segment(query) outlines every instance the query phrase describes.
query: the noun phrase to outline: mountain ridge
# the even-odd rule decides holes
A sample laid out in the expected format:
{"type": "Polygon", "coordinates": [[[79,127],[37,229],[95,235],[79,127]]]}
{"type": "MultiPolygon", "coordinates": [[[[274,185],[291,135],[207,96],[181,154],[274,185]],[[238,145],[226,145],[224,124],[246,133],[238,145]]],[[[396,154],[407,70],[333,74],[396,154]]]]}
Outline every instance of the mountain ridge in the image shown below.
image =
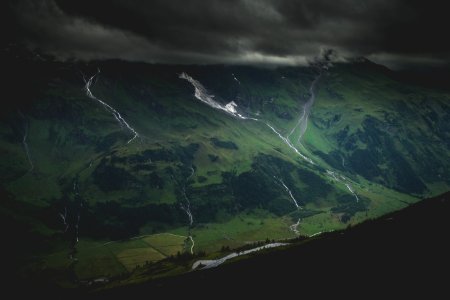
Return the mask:
{"type": "MultiPolygon", "coordinates": [[[[2,112],[0,138],[3,199],[1,211],[16,226],[37,240],[43,240],[36,254],[24,254],[30,262],[25,269],[38,273],[45,269],[73,273],[77,280],[87,280],[106,274],[117,276],[149,261],[158,261],[180,252],[214,252],[223,247],[238,247],[253,241],[290,238],[343,228],[406,206],[422,197],[449,190],[450,162],[448,158],[450,129],[449,94],[402,83],[385,74],[393,72],[370,62],[337,64],[323,72],[314,87],[319,72],[316,67],[288,67],[268,69],[245,66],[196,66],[152,65],[119,61],[84,63],[68,63],[16,58],[3,54],[12,70],[6,90],[15,91],[11,108],[2,112]],[[191,81],[179,77],[185,71],[191,81]],[[171,234],[183,237],[176,241],[171,234]],[[32,225],[23,226],[24,220],[32,225]]],[[[74,285],[74,280],[63,280],[63,284],[74,285]]]]}

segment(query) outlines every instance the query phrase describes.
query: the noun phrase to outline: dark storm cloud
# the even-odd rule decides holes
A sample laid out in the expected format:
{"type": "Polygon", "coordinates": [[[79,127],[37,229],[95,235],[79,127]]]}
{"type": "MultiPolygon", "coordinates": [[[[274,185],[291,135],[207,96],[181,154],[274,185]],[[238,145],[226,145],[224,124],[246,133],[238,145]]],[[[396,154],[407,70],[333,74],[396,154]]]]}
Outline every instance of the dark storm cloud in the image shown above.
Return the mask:
{"type": "Polygon", "coordinates": [[[82,0],[21,0],[10,4],[22,39],[31,45],[52,53],[62,58],[72,57],[81,59],[114,58],[169,63],[228,63],[305,64],[322,49],[334,48],[343,56],[365,56],[392,65],[446,62],[449,58],[450,48],[445,36],[445,31],[450,25],[445,11],[427,2],[395,0],[360,1],[354,0],[329,1],[325,0],[232,0],[228,1],[208,0],[176,0],[134,1],[116,0],[104,1],[82,0]]]}

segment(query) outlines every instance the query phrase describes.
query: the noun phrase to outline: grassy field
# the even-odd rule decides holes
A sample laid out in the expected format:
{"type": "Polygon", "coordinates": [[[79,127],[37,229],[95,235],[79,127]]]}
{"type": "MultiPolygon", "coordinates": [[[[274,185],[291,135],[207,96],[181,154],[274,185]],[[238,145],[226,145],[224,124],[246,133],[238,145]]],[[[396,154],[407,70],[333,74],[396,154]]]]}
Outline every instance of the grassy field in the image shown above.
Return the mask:
{"type": "Polygon", "coordinates": [[[81,280],[89,280],[101,277],[110,277],[117,276],[123,273],[131,272],[138,266],[142,266],[149,263],[158,261],[183,251],[184,247],[185,236],[175,235],[171,233],[160,233],[162,234],[146,235],[127,240],[103,242],[91,240],[81,239],[77,248],[78,252],[75,260],[71,259],[66,250],[51,254],[42,258],[40,267],[56,270],[65,270],[72,266],[77,277],[81,280]]]}
{"type": "Polygon", "coordinates": [[[289,229],[289,225],[285,219],[268,215],[252,214],[239,214],[229,221],[224,223],[212,223],[202,224],[196,227],[192,230],[192,234],[195,241],[195,251],[203,250],[209,253],[219,250],[223,246],[229,246],[231,249],[237,247],[258,241],[263,241],[267,239],[280,239],[291,238],[295,236],[289,229]]]}

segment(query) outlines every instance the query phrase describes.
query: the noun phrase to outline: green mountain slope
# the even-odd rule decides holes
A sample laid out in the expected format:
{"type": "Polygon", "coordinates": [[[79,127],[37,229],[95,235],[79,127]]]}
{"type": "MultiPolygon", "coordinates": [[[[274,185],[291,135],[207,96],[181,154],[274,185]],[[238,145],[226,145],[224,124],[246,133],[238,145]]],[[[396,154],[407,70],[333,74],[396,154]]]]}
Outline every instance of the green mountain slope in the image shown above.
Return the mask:
{"type": "MultiPolygon", "coordinates": [[[[2,203],[0,208],[4,228],[15,228],[7,237],[20,248],[16,263],[38,274],[44,270],[57,279],[59,272],[71,273],[78,280],[117,276],[133,270],[136,266],[163,259],[179,252],[196,253],[216,251],[224,246],[237,247],[260,240],[292,238],[336,229],[402,208],[424,196],[434,195],[449,189],[450,94],[398,82],[389,70],[365,60],[346,64],[338,64],[326,70],[310,67],[267,69],[233,66],[168,66],[108,61],[88,64],[62,63],[24,53],[16,57],[3,53],[12,71],[7,82],[8,106],[1,114],[0,141],[0,157],[2,203]]],[[[73,280],[62,276],[64,284],[73,284],[73,280]]]]}

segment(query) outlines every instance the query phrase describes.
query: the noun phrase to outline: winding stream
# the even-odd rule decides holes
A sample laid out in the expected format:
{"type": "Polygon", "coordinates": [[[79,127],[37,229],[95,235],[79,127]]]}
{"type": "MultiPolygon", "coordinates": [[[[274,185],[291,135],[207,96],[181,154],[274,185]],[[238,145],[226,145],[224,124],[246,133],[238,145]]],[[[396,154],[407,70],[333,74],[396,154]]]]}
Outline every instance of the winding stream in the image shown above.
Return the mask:
{"type": "Polygon", "coordinates": [[[290,230],[294,232],[296,235],[300,235],[300,233],[298,229],[299,226],[301,221],[301,218],[298,218],[297,222],[293,224],[290,226],[290,230]]]}
{"type": "Polygon", "coordinates": [[[335,181],[345,185],[346,187],[349,191],[355,198],[357,202],[359,202],[359,198],[353,188],[349,180],[344,176],[336,172],[329,170],[327,170],[327,175],[335,181]]]}
{"type": "Polygon", "coordinates": [[[303,209],[298,203],[294,196],[293,195],[291,191],[286,185],[283,180],[274,176],[274,177],[284,188],[289,195],[294,204],[297,209],[303,209]]]}
{"type": "Polygon", "coordinates": [[[79,200],[79,208],[77,214],[75,226],[75,235],[76,243],[80,242],[79,241],[79,227],[81,212],[82,206],[83,206],[81,197],[79,195],[78,180],[77,177],[74,181],[73,186],[73,191],[75,196],[75,200],[79,200]]]}
{"type": "Polygon", "coordinates": [[[21,117],[24,121],[24,133],[22,141],[22,144],[27,157],[27,159],[30,165],[30,168],[28,172],[29,172],[33,171],[34,167],[34,166],[30,152],[28,142],[27,142],[29,127],[29,123],[28,119],[24,116],[20,110],[18,112],[21,117]]]}
{"type": "Polygon", "coordinates": [[[65,229],[64,228],[64,233],[67,232],[67,231],[69,227],[69,223],[67,221],[67,207],[65,207],[64,210],[64,215],[63,213],[59,213],[59,215],[61,218],[63,222],[64,227],[65,229]]]}
{"type": "Polygon", "coordinates": [[[98,68],[98,72],[91,77],[87,80],[86,80],[83,75],[83,78],[85,82],[85,90],[88,97],[98,102],[104,106],[106,110],[110,112],[115,118],[121,127],[125,127],[128,130],[133,134],[133,136],[127,143],[127,144],[135,139],[140,136],[139,135],[135,129],[129,125],[119,112],[108,104],[93,95],[90,89],[93,83],[94,78],[101,72],[98,68]]]}
{"type": "Polygon", "coordinates": [[[199,270],[203,270],[213,268],[218,266],[222,264],[228,260],[242,255],[246,255],[252,253],[265,249],[273,248],[288,245],[288,243],[272,243],[266,245],[239,252],[234,252],[226,256],[219,259],[213,260],[199,260],[195,262],[192,266],[192,270],[199,269],[199,270]]]}
{"type": "Polygon", "coordinates": [[[307,129],[308,123],[308,119],[310,115],[312,106],[314,104],[315,98],[315,87],[316,83],[320,80],[321,74],[314,79],[309,89],[310,97],[303,107],[303,111],[297,123],[286,137],[286,139],[290,140],[290,136],[296,131],[298,127],[299,131],[297,139],[297,143],[300,143],[302,138],[305,133],[307,129]]]}
{"type": "Polygon", "coordinates": [[[232,73],[232,76],[235,81],[240,85],[241,83],[236,77],[234,73],[232,73]]]}
{"type": "MultiPolygon", "coordinates": [[[[191,172],[190,174],[185,180],[181,188],[182,194],[183,194],[184,202],[180,202],[180,208],[185,212],[188,217],[189,222],[188,227],[188,236],[186,240],[186,244],[188,240],[191,242],[190,253],[193,254],[193,250],[195,245],[195,242],[192,236],[191,232],[192,226],[194,222],[194,218],[192,213],[191,210],[191,204],[189,198],[187,197],[186,190],[186,185],[187,185],[190,178],[194,175],[195,171],[193,167],[191,166],[190,168],[191,172]]],[[[181,185],[175,180],[172,175],[173,180],[178,184],[181,185]]]]}
{"type": "MultiPolygon", "coordinates": [[[[303,207],[299,205],[297,201],[293,195],[291,191],[284,182],[283,180],[274,176],[274,177],[277,181],[275,182],[281,184],[288,193],[291,199],[296,207],[297,211],[299,209],[303,209],[303,207]]],[[[289,226],[289,229],[295,233],[297,235],[301,234],[300,233],[298,229],[299,226],[301,221],[301,218],[298,218],[297,222],[289,226]]]]}

